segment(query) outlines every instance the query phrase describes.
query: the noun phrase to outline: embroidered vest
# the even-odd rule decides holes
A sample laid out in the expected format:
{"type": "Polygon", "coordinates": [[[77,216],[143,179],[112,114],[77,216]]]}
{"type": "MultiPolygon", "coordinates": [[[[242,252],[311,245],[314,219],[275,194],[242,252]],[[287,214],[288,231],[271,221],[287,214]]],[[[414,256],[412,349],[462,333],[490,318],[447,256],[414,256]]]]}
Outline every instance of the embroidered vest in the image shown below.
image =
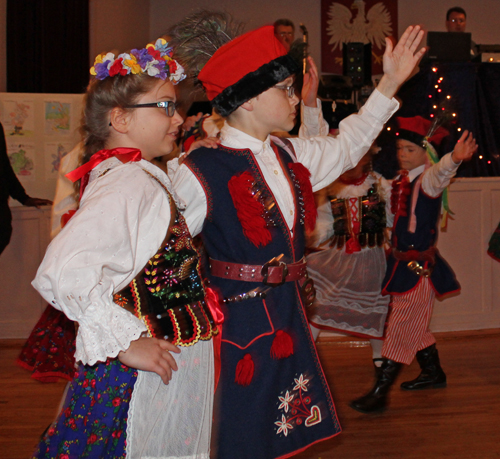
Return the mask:
{"type": "MultiPolygon", "coordinates": [[[[289,181],[296,205],[296,216],[292,235],[277,205],[267,207],[266,228],[270,237],[262,244],[257,246],[246,236],[243,219],[237,208],[249,208],[235,204],[234,199],[229,190],[228,184],[233,178],[242,174],[250,174],[264,202],[273,197],[272,193],[262,175],[255,159],[249,150],[238,150],[220,146],[216,149],[201,148],[194,151],[186,158],[185,163],[194,173],[203,187],[207,200],[207,214],[201,235],[208,256],[217,260],[261,266],[273,258],[283,254],[285,263],[297,262],[303,258],[305,245],[304,226],[301,209],[300,193],[290,174],[289,181]]],[[[245,299],[239,307],[233,303],[230,308],[224,307],[224,340],[228,340],[242,346],[246,346],[258,337],[271,332],[272,328],[265,305],[270,304],[276,294],[282,302],[293,304],[297,301],[295,283],[291,282],[272,289],[265,301],[258,297],[245,299]]],[[[224,298],[236,297],[264,285],[260,282],[244,282],[211,276],[208,269],[211,285],[219,290],[224,298]]],[[[285,173],[293,161],[290,155],[280,148],[278,154],[285,173]]],[[[281,317],[273,317],[274,311],[270,315],[276,329],[287,328],[280,325],[288,320],[283,312],[281,317]]],[[[249,210],[252,219],[258,218],[263,207],[259,204],[255,215],[249,210]]]]}
{"type": "Polygon", "coordinates": [[[208,255],[213,258],[238,263],[263,264],[283,252],[289,263],[302,259],[304,248],[304,232],[303,228],[306,218],[304,199],[297,181],[292,176],[294,163],[290,155],[282,149],[278,147],[278,158],[285,172],[289,174],[289,181],[296,204],[296,219],[292,236],[270,189],[267,185],[256,161],[249,150],[238,150],[220,146],[216,149],[199,148],[186,157],[185,163],[197,177],[203,188],[207,198],[207,216],[201,233],[208,255]],[[264,237],[260,245],[247,236],[246,224],[261,217],[264,221],[260,231],[269,233],[269,237],[264,237]],[[260,195],[255,199],[241,187],[232,194],[230,190],[230,183],[237,177],[246,177],[251,181],[251,189],[260,195]],[[256,205],[252,208],[244,203],[235,202],[239,196],[246,198],[247,194],[256,205]]]}
{"type": "Polygon", "coordinates": [[[141,272],[122,290],[114,295],[114,302],[128,310],[145,323],[151,336],[166,339],[178,346],[190,346],[201,340],[208,340],[218,332],[211,313],[204,299],[205,295],[204,287],[200,274],[200,264],[199,257],[184,219],[178,211],[169,193],[171,209],[175,209],[169,230],[157,253],[151,258],[141,272]]]}
{"type": "Polygon", "coordinates": [[[381,197],[378,191],[378,185],[374,183],[365,196],[354,198],[331,198],[330,200],[334,224],[333,222],[334,234],[330,246],[341,249],[351,237],[357,238],[361,247],[369,247],[382,246],[384,241],[384,231],[386,224],[385,202],[381,197]],[[358,226],[354,224],[353,220],[359,221],[358,226]],[[357,215],[353,215],[353,209],[356,214],[357,215]]]}
{"type": "MultiPolygon", "coordinates": [[[[410,194],[405,193],[403,211],[398,211],[395,217],[392,239],[392,246],[402,252],[412,251],[423,252],[436,245],[438,233],[438,226],[441,209],[441,195],[435,198],[428,196],[420,187],[415,211],[417,227],[414,233],[408,231],[412,196],[415,191],[418,176],[410,184],[410,194]]],[[[411,269],[411,262],[397,260],[392,253],[387,260],[387,270],[382,285],[384,294],[399,294],[411,291],[419,282],[422,277],[411,269]]],[[[458,291],[460,287],[451,268],[435,248],[434,263],[421,263],[424,269],[433,268],[429,278],[438,297],[448,293],[458,291]]]]}

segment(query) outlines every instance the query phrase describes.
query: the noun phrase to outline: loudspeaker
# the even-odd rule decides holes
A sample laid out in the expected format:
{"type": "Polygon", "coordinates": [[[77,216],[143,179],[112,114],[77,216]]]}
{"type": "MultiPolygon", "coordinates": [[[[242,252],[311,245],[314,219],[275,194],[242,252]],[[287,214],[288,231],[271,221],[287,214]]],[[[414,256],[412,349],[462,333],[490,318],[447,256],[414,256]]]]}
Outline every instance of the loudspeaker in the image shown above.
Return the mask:
{"type": "Polygon", "coordinates": [[[371,43],[366,44],[354,42],[350,43],[343,43],[343,75],[351,77],[353,87],[358,88],[362,87],[362,86],[371,82],[371,43]]]}
{"type": "Polygon", "coordinates": [[[318,96],[323,100],[346,100],[351,99],[353,87],[350,78],[338,75],[323,74],[320,78],[318,92],[318,96]]]}

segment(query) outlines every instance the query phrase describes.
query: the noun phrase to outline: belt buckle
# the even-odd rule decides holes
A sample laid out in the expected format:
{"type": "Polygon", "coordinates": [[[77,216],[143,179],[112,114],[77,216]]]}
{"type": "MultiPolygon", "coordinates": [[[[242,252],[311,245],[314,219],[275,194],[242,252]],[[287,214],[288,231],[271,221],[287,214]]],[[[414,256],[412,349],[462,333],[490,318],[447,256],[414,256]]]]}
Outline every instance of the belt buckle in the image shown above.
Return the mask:
{"type": "Polygon", "coordinates": [[[288,269],[287,264],[280,260],[284,255],[282,254],[273,258],[267,262],[263,265],[261,270],[261,274],[263,278],[262,282],[267,285],[274,287],[281,285],[285,283],[288,273],[288,269]],[[277,283],[272,283],[268,282],[269,274],[269,267],[280,267],[282,271],[281,272],[281,281],[277,283]]]}

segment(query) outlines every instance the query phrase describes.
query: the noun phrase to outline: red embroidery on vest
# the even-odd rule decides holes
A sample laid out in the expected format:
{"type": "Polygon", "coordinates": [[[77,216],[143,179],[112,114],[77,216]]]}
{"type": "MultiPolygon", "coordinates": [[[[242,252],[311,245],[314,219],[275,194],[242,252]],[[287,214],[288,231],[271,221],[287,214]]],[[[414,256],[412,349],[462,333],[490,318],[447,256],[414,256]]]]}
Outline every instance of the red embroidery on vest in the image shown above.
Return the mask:
{"type": "Polygon", "coordinates": [[[250,172],[246,171],[242,173],[234,176],[229,180],[228,187],[230,193],[237,212],[238,218],[242,226],[245,237],[253,244],[257,247],[262,246],[266,246],[272,239],[270,231],[267,227],[267,223],[263,215],[265,211],[265,207],[259,199],[259,194],[254,192],[255,181],[250,172]]]}

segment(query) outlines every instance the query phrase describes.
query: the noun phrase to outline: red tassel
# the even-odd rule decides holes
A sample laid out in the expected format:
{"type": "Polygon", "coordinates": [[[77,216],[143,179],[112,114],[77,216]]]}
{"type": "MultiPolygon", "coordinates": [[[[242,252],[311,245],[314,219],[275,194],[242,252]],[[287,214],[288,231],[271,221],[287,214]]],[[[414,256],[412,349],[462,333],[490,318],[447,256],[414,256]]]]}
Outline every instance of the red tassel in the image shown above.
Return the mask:
{"type": "Polygon", "coordinates": [[[361,247],[357,238],[357,237],[353,235],[354,236],[350,237],[346,244],[346,254],[350,254],[361,251],[361,247]]]}
{"type": "Polygon", "coordinates": [[[266,222],[263,216],[265,209],[263,204],[252,195],[252,187],[254,184],[254,179],[250,172],[246,171],[238,175],[233,176],[228,183],[228,188],[237,212],[238,218],[242,226],[243,232],[246,238],[257,247],[262,246],[266,246],[272,239],[271,235],[266,222]]]}
{"type": "Polygon", "coordinates": [[[294,353],[293,345],[293,341],[290,335],[282,330],[278,330],[273,341],[271,348],[271,357],[274,359],[282,359],[288,357],[294,353]]]}
{"type": "Polygon", "coordinates": [[[253,378],[254,370],[254,363],[250,354],[246,354],[243,359],[238,362],[236,369],[235,382],[243,386],[248,386],[251,382],[253,378]]]}

